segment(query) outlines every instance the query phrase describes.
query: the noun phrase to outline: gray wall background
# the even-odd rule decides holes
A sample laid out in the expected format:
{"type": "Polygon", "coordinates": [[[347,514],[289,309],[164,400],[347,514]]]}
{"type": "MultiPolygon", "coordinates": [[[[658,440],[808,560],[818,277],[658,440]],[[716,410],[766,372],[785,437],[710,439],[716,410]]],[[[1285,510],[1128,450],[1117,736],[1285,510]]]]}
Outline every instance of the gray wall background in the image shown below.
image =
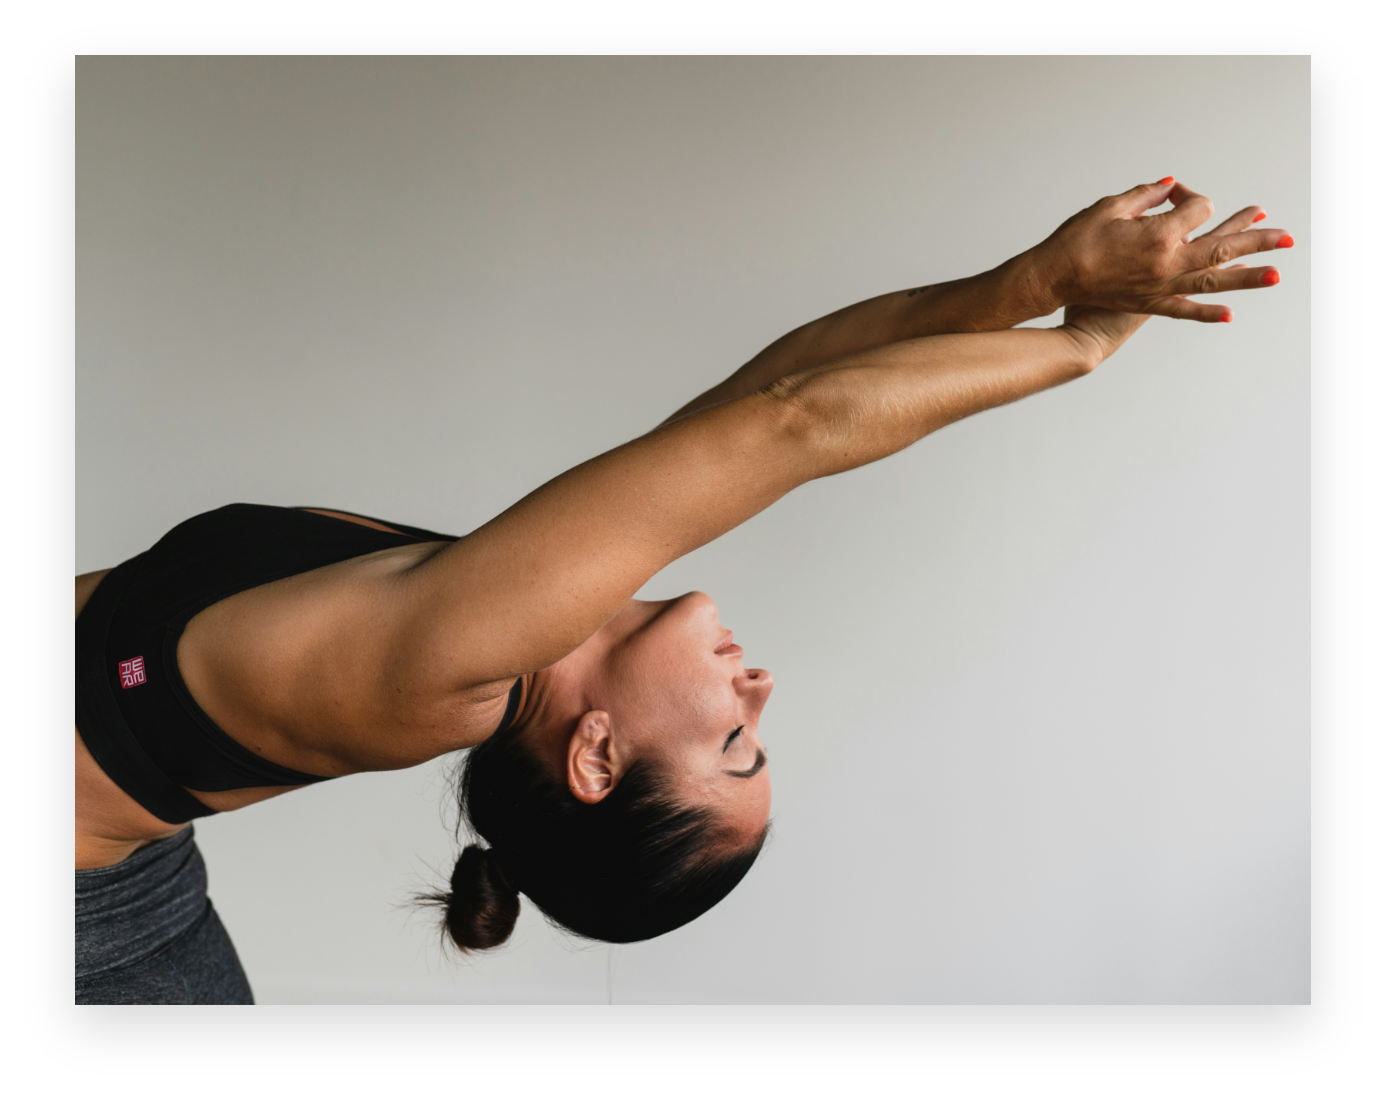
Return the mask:
{"type": "Polygon", "coordinates": [[[775,837],[752,874],[727,902],[694,924],[651,943],[608,949],[557,935],[527,906],[511,946],[478,961],[452,962],[407,896],[451,865],[449,762],[337,781],[197,824],[214,897],[262,1001],[1303,1002],[1308,1000],[1308,58],[1082,58],[80,58],[77,65],[77,566],[115,565],[188,515],[234,500],[334,506],[464,533],[565,468],[644,431],[789,328],[862,297],[993,267],[1098,197],[1171,173],[1214,198],[1221,216],[1257,201],[1297,237],[1276,290],[1218,297],[1237,311],[1232,326],[1153,321],[1095,376],[948,428],[890,461],[811,485],[650,581],[643,595],[710,591],[748,655],[778,680],[761,729],[773,756],[775,837]]]}

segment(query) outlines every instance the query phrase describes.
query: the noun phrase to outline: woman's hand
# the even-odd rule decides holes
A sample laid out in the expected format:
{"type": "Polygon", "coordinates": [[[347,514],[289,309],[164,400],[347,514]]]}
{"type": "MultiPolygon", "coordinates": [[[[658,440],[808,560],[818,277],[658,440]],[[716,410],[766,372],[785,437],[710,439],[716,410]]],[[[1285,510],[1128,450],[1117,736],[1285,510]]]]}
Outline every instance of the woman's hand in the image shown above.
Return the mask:
{"type": "Polygon", "coordinates": [[[1160,315],[1206,322],[1231,320],[1231,312],[1226,306],[1191,302],[1184,296],[1274,286],[1280,278],[1276,267],[1220,266],[1252,253],[1293,246],[1293,240],[1283,229],[1249,229],[1266,216],[1259,206],[1246,207],[1207,233],[1190,240],[1190,233],[1212,215],[1213,207],[1209,199],[1171,180],[1138,186],[1123,194],[1104,198],[1063,223],[1051,236],[1031,251],[1038,275],[1062,306],[1097,306],[1121,312],[1160,315]],[[1169,201],[1175,208],[1163,214],[1144,216],[1146,211],[1169,201]]]}

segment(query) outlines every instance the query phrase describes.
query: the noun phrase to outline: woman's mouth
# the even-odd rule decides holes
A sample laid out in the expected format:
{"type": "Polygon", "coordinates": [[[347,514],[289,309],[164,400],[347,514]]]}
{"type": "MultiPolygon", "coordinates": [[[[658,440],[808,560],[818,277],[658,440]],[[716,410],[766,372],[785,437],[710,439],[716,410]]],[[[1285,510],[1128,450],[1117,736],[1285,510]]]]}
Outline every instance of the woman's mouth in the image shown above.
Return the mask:
{"type": "Polygon", "coordinates": [[[714,651],[715,655],[722,655],[739,656],[743,654],[744,650],[733,642],[733,633],[729,630],[724,638],[714,651]]]}

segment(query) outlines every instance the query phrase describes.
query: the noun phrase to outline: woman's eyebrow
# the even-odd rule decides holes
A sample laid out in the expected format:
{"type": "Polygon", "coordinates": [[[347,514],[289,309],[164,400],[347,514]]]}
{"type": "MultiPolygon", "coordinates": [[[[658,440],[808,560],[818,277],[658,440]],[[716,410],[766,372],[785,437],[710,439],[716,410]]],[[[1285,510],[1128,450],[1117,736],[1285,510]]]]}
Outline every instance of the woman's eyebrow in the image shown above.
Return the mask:
{"type": "Polygon", "coordinates": [[[744,726],[739,726],[728,734],[721,753],[725,754],[731,743],[742,733],[744,726]]]}
{"type": "Polygon", "coordinates": [[[755,762],[751,768],[739,771],[729,770],[724,770],[724,774],[739,778],[750,778],[756,775],[766,764],[766,755],[762,749],[757,749],[757,753],[755,762]]]}

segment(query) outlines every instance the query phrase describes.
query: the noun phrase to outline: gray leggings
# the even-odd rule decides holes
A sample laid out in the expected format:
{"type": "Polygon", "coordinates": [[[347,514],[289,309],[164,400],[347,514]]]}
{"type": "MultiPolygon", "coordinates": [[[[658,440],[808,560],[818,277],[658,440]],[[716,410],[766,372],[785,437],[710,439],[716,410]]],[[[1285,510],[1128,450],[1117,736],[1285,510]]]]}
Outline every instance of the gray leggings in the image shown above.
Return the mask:
{"type": "Polygon", "coordinates": [[[113,867],[76,871],[76,1004],[254,1004],[250,987],[234,947],[206,893],[206,870],[190,825],[175,836],[146,845],[113,867]]]}

